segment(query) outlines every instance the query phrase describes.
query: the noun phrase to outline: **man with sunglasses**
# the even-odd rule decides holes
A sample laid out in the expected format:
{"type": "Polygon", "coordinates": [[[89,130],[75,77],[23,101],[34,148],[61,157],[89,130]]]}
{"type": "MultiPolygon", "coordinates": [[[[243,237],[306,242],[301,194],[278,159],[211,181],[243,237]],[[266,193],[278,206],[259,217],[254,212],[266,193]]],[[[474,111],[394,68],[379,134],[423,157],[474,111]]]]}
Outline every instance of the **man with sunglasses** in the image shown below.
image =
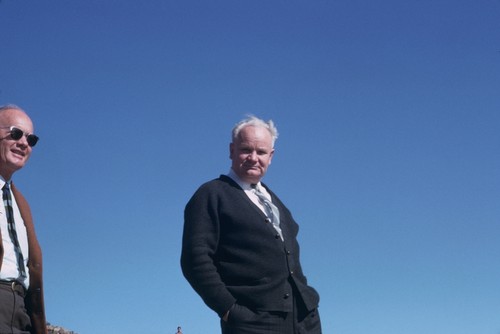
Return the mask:
{"type": "Polygon", "coordinates": [[[0,333],[47,334],[44,304],[42,277],[42,259],[41,250],[35,232],[29,205],[11,181],[12,175],[26,164],[39,138],[33,134],[33,123],[26,113],[20,108],[14,105],[0,106],[0,186],[4,205],[0,205],[0,333]]]}

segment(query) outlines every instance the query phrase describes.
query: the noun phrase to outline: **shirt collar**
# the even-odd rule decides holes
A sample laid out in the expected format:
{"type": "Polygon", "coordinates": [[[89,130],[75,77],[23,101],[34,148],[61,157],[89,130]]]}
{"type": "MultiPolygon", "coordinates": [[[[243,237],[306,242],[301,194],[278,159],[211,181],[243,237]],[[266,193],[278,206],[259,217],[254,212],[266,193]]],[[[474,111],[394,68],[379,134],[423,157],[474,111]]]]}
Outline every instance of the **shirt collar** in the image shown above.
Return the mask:
{"type": "Polygon", "coordinates": [[[10,186],[11,185],[11,181],[9,180],[10,181],[5,181],[1,175],[0,178],[0,189],[2,189],[7,182],[10,186]]]}
{"type": "MultiPolygon", "coordinates": [[[[232,168],[231,168],[228,174],[226,175],[229,177],[234,181],[244,190],[251,190],[253,185],[240,179],[237,175],[232,168]]],[[[259,185],[260,183],[260,182],[256,184],[259,185]]]]}

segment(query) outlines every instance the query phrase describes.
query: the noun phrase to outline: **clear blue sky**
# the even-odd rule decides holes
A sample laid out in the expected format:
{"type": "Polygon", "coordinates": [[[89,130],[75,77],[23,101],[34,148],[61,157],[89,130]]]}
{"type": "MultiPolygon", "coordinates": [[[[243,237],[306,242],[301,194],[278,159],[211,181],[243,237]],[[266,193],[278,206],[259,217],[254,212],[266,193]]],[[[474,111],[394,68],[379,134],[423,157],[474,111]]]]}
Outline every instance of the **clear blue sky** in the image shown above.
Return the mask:
{"type": "Polygon", "coordinates": [[[264,181],[283,199],[301,226],[302,263],[309,280],[321,294],[320,310],[325,334],[500,334],[500,0],[375,1],[371,0],[272,1],[210,0],[189,1],[48,0],[1,0],[0,5],[0,104],[16,103],[29,112],[41,139],[27,167],[13,177],[30,201],[45,258],[46,309],[48,321],[84,334],[117,333],[173,333],[179,324],[186,334],[219,333],[219,321],[184,280],[179,265],[184,205],[199,185],[229,170],[228,147],[231,127],[248,113],[276,121],[280,134],[273,163],[264,181]]]}

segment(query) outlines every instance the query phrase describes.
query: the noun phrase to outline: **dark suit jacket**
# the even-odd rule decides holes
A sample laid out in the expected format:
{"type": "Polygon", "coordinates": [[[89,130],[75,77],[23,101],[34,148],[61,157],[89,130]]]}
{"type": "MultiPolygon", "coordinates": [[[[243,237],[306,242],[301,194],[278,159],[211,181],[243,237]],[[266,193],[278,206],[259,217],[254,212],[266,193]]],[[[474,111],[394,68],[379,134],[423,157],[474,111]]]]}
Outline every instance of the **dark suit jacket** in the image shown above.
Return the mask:
{"type": "Polygon", "coordinates": [[[318,293],[308,285],[299,261],[299,247],[296,238],[299,229],[290,212],[276,196],[268,189],[274,203],[280,210],[280,222],[285,241],[281,240],[270,223],[266,223],[265,215],[248,197],[245,193],[233,180],[226,176],[221,177],[206,183],[197,190],[186,206],[181,261],[181,266],[185,277],[207,305],[221,316],[235,303],[242,305],[254,310],[291,312],[292,308],[292,284],[296,286],[298,293],[309,310],[316,308],[320,299],[318,293]]]}
{"type": "MultiPolygon", "coordinates": [[[[31,319],[32,326],[31,333],[36,334],[47,334],[43,292],[42,267],[42,256],[41,249],[36,236],[30,208],[26,200],[12,183],[12,192],[15,198],[25,225],[27,233],[29,250],[29,255],[28,266],[30,278],[30,284],[25,299],[26,308],[31,319]]],[[[0,239],[0,269],[2,264],[4,250],[1,238],[0,239]]]]}

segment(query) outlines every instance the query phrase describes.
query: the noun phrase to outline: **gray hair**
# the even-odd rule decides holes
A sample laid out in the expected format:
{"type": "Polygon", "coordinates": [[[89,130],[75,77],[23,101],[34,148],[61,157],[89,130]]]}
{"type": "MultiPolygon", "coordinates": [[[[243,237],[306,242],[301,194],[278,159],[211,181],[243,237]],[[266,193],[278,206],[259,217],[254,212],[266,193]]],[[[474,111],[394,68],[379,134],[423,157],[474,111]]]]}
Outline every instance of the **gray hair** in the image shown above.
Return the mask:
{"type": "Polygon", "coordinates": [[[24,110],[18,106],[14,104],[7,104],[0,106],[0,112],[2,112],[6,110],[13,109],[21,111],[25,112],[24,111],[24,110]]]}
{"type": "Polygon", "coordinates": [[[248,126],[261,127],[267,129],[271,135],[272,139],[272,146],[274,147],[275,142],[278,137],[278,133],[277,129],[272,120],[265,121],[252,115],[251,115],[244,119],[235,125],[232,131],[232,140],[233,142],[238,138],[240,131],[244,128],[248,126]]]}

